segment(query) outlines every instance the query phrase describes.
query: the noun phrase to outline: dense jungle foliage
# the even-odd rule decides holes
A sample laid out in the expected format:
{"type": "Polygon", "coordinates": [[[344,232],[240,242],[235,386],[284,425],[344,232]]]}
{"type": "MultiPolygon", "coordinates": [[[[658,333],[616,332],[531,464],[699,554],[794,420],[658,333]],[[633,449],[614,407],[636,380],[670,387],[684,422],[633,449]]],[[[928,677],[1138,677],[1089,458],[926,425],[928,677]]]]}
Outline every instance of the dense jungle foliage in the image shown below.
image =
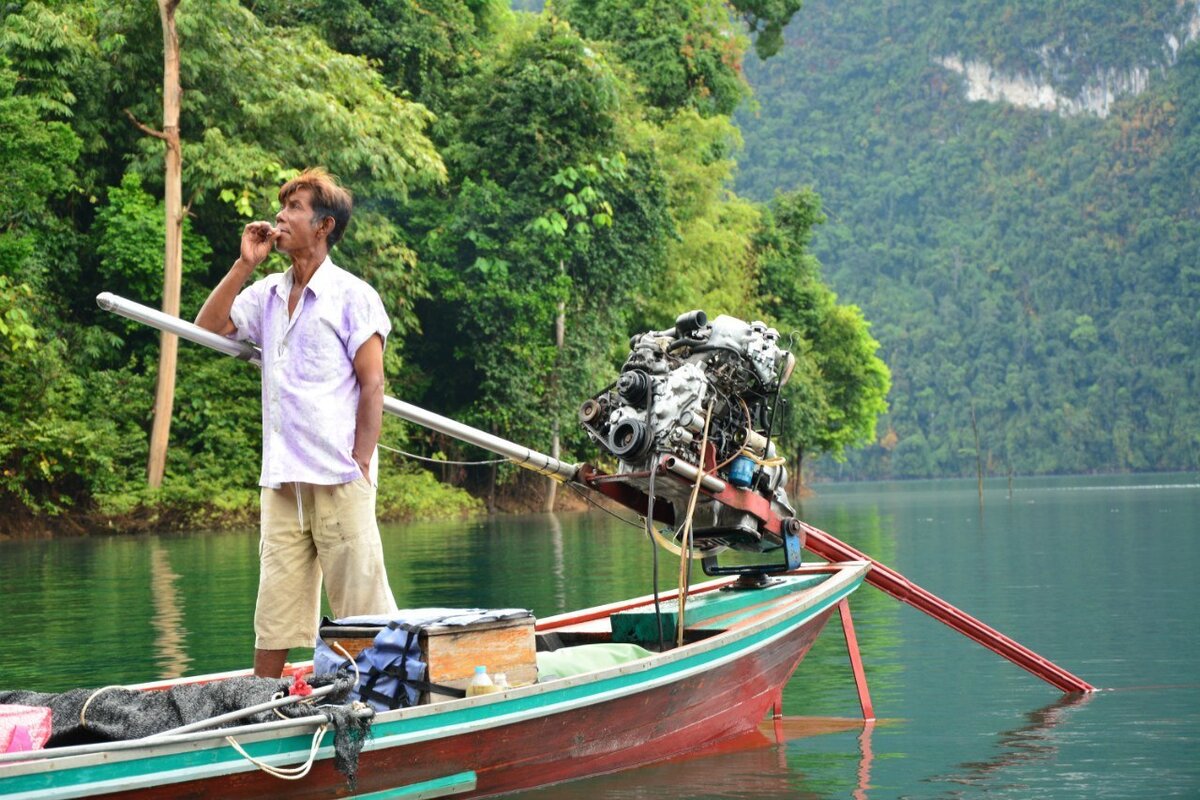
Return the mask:
{"type": "Polygon", "coordinates": [[[822,474],[867,477],[923,477],[975,473],[974,411],[986,468],[991,474],[1196,469],[1200,462],[1200,89],[1200,6],[1173,0],[921,2],[810,0],[786,30],[787,43],[773,59],[746,65],[759,104],[738,113],[745,141],[737,189],[764,200],[781,188],[812,185],[831,220],[815,230],[812,251],[824,264],[831,287],[864,309],[895,382],[878,445],[852,454],[846,465],[819,465],[822,474]],[[1080,98],[1142,71],[1144,90],[1121,95],[1107,109],[1066,115],[1003,101],[967,100],[967,78],[944,65],[947,58],[984,65],[995,77],[1022,78],[1067,99],[1080,98]]]}
{"type": "MultiPolygon", "coordinates": [[[[799,358],[782,438],[794,459],[873,441],[890,380],[862,314],[827,288],[808,243],[823,214],[816,194],[803,188],[753,203],[730,190],[741,135],[729,116],[750,93],[740,68],[748,47],[765,57],[777,51],[796,0],[614,2],[571,0],[542,13],[515,11],[488,0],[181,0],[176,16],[181,50],[184,226],[183,315],[189,319],[234,259],[244,223],[274,216],[277,186],[305,166],[321,164],[340,176],[356,195],[355,218],[333,258],[377,287],[395,324],[386,355],[389,393],[546,451],[557,420],[566,459],[595,457],[574,422],[578,403],[613,379],[631,332],[664,327],[689,308],[769,320],[788,336],[799,358]],[[558,315],[565,319],[565,342],[556,346],[558,315]]],[[[158,349],[156,333],[96,309],[95,294],[109,290],[153,306],[162,302],[164,145],[150,132],[162,118],[163,44],[158,8],[148,0],[31,0],[4,4],[0,46],[0,325],[0,532],[40,524],[92,528],[214,524],[251,518],[256,505],[260,439],[259,379],[251,367],[183,344],[166,476],[161,490],[145,488],[145,464],[158,349]]],[[[380,507],[383,516],[463,513],[498,476],[490,467],[423,466],[388,449],[381,472],[380,507]]],[[[381,443],[446,462],[488,456],[388,418],[381,443]]],[[[500,483],[522,479],[501,469],[500,483]]],[[[286,267],[276,255],[263,268],[286,267]]]]}

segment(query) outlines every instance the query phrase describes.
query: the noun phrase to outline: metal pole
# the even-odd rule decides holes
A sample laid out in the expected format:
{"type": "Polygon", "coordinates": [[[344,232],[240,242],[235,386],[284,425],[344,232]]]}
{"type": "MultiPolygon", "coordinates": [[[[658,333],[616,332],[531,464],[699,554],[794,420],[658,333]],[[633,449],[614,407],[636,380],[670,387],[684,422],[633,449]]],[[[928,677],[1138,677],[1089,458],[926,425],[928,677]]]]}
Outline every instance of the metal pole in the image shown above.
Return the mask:
{"type": "MultiPolygon", "coordinates": [[[[388,396],[384,400],[384,411],[400,418],[423,426],[505,457],[517,465],[562,482],[574,479],[581,465],[568,463],[473,427],[388,396]]],[[[184,339],[210,348],[227,355],[242,359],[261,367],[261,356],[258,348],[247,342],[239,342],[204,329],[186,321],[105,291],[97,296],[97,303],[103,309],[161,330],[173,333],[184,339]]]]}
{"type": "Polygon", "coordinates": [[[331,694],[337,687],[336,683],[313,689],[309,696],[288,695],[258,704],[180,726],[176,728],[142,737],[141,741],[148,743],[161,739],[214,727],[219,727],[228,722],[241,719],[262,712],[303,701],[313,700],[331,694]]]}
{"type": "Polygon", "coordinates": [[[562,482],[574,479],[579,470],[579,465],[568,463],[465,424],[388,396],[384,400],[384,410],[398,417],[429,428],[503,456],[519,466],[534,471],[562,482]]]}
{"type": "Polygon", "coordinates": [[[247,342],[239,342],[212,332],[161,311],[129,300],[105,291],[97,296],[97,304],[104,310],[109,311],[160,330],[173,333],[185,339],[205,346],[227,355],[242,359],[261,367],[261,360],[259,349],[247,342]]]}

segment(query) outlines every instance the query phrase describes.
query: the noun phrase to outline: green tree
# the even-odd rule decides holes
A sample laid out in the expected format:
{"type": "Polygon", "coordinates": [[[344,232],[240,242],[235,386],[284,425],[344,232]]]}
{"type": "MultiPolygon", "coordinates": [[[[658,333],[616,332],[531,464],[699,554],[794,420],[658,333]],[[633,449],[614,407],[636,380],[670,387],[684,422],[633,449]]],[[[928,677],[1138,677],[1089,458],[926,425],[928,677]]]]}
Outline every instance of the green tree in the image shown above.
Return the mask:
{"type": "Polygon", "coordinates": [[[47,333],[46,310],[29,284],[15,283],[6,276],[0,276],[0,418],[5,421],[0,427],[0,510],[11,525],[32,514],[58,515],[67,510],[87,510],[96,495],[114,489],[131,476],[122,467],[123,450],[140,442],[139,431],[122,430],[103,416],[92,414],[89,381],[71,372],[65,340],[47,333]]]}
{"type": "Polygon", "coordinates": [[[53,268],[55,253],[50,241],[61,234],[62,226],[53,214],[50,201],[67,193],[75,178],[73,167],[82,145],[68,124],[56,118],[62,114],[62,106],[52,98],[19,90],[19,75],[5,56],[0,52],[0,168],[6,176],[6,190],[0,196],[0,274],[43,287],[45,273],[53,268]]]}
{"type": "Polygon", "coordinates": [[[433,266],[435,302],[421,315],[426,334],[414,350],[424,370],[456,376],[430,385],[429,396],[436,406],[462,410],[480,426],[544,448],[555,418],[570,418],[579,398],[592,390],[596,365],[606,362],[614,336],[620,336],[636,288],[661,268],[661,248],[669,221],[662,212],[662,180],[650,155],[636,149],[621,83],[607,64],[566,23],[548,17],[532,32],[519,37],[462,90],[459,139],[446,152],[453,174],[462,176],[447,214],[431,227],[423,249],[433,266]],[[562,351],[556,346],[554,332],[560,302],[568,322],[562,351]],[[552,397],[546,376],[554,374],[557,391],[552,397]]]}
{"type": "Polygon", "coordinates": [[[604,4],[595,0],[569,0],[555,6],[588,39],[612,43],[616,56],[636,74],[640,97],[647,105],[670,114],[685,108],[693,109],[704,115],[729,115],[750,91],[741,74],[741,61],[746,45],[745,36],[731,22],[727,8],[721,3],[708,0],[657,0],[648,3],[629,0],[604,4]]]}
{"type": "MultiPolygon", "coordinates": [[[[141,176],[131,172],[124,177],[120,185],[108,191],[107,203],[97,209],[92,235],[95,251],[99,258],[99,280],[108,290],[146,304],[155,305],[162,293],[162,272],[159,257],[164,247],[164,239],[162,227],[163,203],[143,190],[141,176]]],[[[211,252],[208,242],[193,233],[190,219],[185,219],[182,226],[184,243],[182,268],[183,284],[189,288],[184,298],[184,307],[197,308],[207,295],[203,281],[208,271],[211,252]]],[[[124,330],[131,332],[143,330],[138,323],[123,321],[124,330]]]]}
{"type": "Polygon", "coordinates": [[[474,71],[474,66],[487,44],[489,33],[506,24],[510,16],[500,4],[459,0],[431,0],[419,4],[405,0],[254,0],[245,3],[263,23],[278,27],[302,25],[311,27],[339,52],[365,57],[375,64],[390,86],[395,87],[402,96],[411,97],[439,114],[447,109],[455,85],[474,71]]]}
{"type": "Polygon", "coordinates": [[[777,195],[765,213],[763,226],[756,239],[760,296],[764,310],[790,343],[799,364],[784,396],[790,408],[783,416],[781,438],[792,454],[794,478],[800,479],[804,458],[824,453],[842,461],[846,449],[874,441],[876,421],[887,409],[886,397],[890,387],[890,371],[876,354],[880,344],[870,336],[866,322],[857,306],[838,304],[836,296],[820,279],[820,264],[808,249],[815,226],[824,221],[818,197],[810,190],[777,195]]]}
{"type": "Polygon", "coordinates": [[[753,262],[753,236],[761,221],[757,207],[729,189],[736,164],[733,157],[742,140],[727,116],[704,117],[692,110],[682,110],[665,120],[653,135],[667,184],[668,207],[677,234],[667,242],[667,267],[663,279],[645,287],[639,297],[646,329],[660,326],[664,320],[672,320],[684,309],[703,308],[711,315],[724,313],[743,318],[757,302],[753,262]]]}

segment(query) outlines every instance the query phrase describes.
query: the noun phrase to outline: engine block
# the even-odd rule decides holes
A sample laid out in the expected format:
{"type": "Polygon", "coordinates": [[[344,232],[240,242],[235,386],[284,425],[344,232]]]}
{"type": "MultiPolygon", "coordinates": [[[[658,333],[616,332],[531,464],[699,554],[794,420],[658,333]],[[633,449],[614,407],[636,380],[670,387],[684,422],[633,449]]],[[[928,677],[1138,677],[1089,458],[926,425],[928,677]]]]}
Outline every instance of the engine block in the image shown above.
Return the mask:
{"type": "MultiPolygon", "coordinates": [[[[733,486],[763,495],[779,517],[794,515],[784,488],[788,474],[770,436],[779,393],[794,368],[795,358],[779,345],[779,332],[761,322],[746,322],[723,314],[710,322],[701,310],[681,315],[673,328],[634,335],[618,380],[582,404],[579,421],[599,447],[619,460],[615,478],[650,494],[652,470],[658,476],[664,463],[698,466],[733,486]]],[[[695,545],[702,550],[729,547],[755,552],[764,549],[763,537],[753,516],[707,498],[694,512],[695,545]]],[[[674,504],[677,518],[682,518],[692,487],[684,480],[658,480],[653,489],[657,500],[674,504]]]]}

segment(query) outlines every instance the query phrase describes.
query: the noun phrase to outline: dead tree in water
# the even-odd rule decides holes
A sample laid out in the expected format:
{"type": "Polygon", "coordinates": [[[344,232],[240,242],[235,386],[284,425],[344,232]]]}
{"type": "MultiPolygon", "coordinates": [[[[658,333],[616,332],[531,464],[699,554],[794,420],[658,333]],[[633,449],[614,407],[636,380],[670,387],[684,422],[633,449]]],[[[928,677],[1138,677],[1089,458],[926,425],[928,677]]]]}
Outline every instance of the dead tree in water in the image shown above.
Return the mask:
{"type": "Polygon", "coordinates": [[[977,472],[977,489],[980,508],[982,509],[983,505],[983,480],[982,455],[975,408],[972,401],[970,408],[972,428],[974,436],[977,472]]]}

